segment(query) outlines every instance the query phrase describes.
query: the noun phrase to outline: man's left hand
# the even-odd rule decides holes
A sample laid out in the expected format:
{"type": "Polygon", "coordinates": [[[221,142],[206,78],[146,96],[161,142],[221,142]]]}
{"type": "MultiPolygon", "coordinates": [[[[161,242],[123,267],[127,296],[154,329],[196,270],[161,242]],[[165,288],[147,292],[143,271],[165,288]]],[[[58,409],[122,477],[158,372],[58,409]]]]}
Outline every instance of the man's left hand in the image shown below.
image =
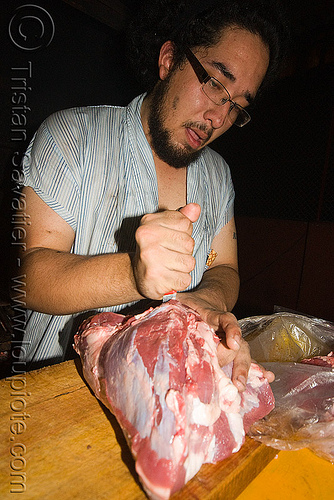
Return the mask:
{"type": "MultiPolygon", "coordinates": [[[[236,318],[231,312],[226,312],[214,310],[210,304],[205,300],[196,296],[195,293],[187,292],[177,294],[177,299],[181,302],[197,311],[203,320],[207,322],[216,332],[221,339],[217,352],[220,365],[223,366],[233,361],[232,381],[237,388],[241,392],[245,390],[248,373],[252,360],[251,359],[249,346],[247,342],[242,338],[241,331],[236,318]]],[[[264,372],[264,376],[270,381],[272,381],[271,372],[264,372]]]]}

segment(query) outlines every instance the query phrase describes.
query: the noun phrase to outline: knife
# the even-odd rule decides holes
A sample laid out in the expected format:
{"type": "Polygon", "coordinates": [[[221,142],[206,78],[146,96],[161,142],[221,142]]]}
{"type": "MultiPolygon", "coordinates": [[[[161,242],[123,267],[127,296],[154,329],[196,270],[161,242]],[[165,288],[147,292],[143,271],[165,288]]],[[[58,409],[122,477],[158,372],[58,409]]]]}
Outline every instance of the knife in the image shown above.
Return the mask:
{"type": "Polygon", "coordinates": [[[167,302],[172,299],[175,299],[176,297],[177,292],[174,290],[171,291],[163,295],[162,301],[163,303],[167,302]]]}

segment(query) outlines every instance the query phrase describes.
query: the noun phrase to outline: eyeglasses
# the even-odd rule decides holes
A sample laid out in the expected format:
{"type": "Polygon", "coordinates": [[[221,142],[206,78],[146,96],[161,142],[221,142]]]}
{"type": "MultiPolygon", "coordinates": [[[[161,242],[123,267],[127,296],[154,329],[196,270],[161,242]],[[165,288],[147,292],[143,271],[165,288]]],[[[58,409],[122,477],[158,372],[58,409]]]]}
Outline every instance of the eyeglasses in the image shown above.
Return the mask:
{"type": "Polygon", "coordinates": [[[222,84],[215,78],[210,76],[202,65],[192,52],[187,47],[185,54],[199,81],[202,85],[202,89],[205,95],[213,102],[217,105],[221,106],[229,102],[230,104],[228,115],[228,118],[231,123],[237,125],[238,127],[242,127],[248,123],[251,119],[249,113],[241,106],[233,101],[228,91],[223,84],[222,84]]]}

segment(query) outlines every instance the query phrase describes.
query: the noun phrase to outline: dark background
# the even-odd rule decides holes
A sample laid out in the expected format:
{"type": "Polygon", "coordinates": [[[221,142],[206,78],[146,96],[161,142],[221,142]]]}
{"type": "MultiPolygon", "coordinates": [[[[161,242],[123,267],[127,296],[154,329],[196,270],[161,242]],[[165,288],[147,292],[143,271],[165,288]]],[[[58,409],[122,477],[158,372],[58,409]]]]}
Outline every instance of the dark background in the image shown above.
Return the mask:
{"type": "MultiPolygon", "coordinates": [[[[276,84],[270,88],[252,111],[252,122],[243,129],[235,127],[215,142],[214,146],[230,164],[236,191],[236,215],[238,226],[240,267],[242,283],[240,297],[236,310],[239,316],[271,313],[276,305],[323,317],[334,321],[334,260],[334,170],[333,133],[334,53],[333,2],[329,0],[303,0],[298,3],[285,1],[292,20],[293,41],[285,70],[276,84]]],[[[13,163],[16,153],[23,154],[35,130],[50,113],[63,108],[95,104],[126,104],[141,91],[124,56],[124,35],[121,31],[129,11],[136,8],[136,0],[72,1],[52,0],[37,0],[33,5],[44,8],[54,22],[54,36],[48,46],[45,42],[38,50],[27,50],[15,44],[15,25],[12,18],[27,4],[23,1],[5,0],[2,4],[1,29],[1,46],[3,53],[0,79],[1,117],[0,123],[1,137],[0,200],[1,206],[1,302],[7,303],[10,284],[9,259],[13,251],[11,210],[13,163]],[[32,69],[31,78],[26,78],[26,123],[20,127],[13,125],[15,77],[22,75],[29,62],[32,69]]],[[[31,19],[25,25],[26,44],[41,29],[38,20],[31,19]]],[[[46,25],[45,39],[50,35],[51,25],[46,25]]]]}

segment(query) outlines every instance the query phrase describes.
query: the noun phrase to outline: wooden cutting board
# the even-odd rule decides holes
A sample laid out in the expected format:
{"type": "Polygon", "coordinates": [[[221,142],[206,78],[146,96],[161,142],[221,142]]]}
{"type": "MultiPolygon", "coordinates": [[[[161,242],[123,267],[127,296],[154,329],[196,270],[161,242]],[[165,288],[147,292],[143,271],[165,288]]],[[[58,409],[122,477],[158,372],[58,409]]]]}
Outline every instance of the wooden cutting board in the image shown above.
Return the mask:
{"type": "MultiPolygon", "coordinates": [[[[82,378],[80,360],[74,360],[20,375],[8,380],[0,380],[0,426],[2,437],[0,444],[0,499],[49,500],[103,500],[108,499],[145,500],[146,496],[140,486],[132,457],[122,432],[115,418],[94,396],[82,378]]],[[[216,465],[206,464],[192,480],[179,492],[173,496],[173,500],[189,499],[208,500],[221,499],[234,500],[240,493],[278,452],[248,438],[238,453],[216,465]]]]}

